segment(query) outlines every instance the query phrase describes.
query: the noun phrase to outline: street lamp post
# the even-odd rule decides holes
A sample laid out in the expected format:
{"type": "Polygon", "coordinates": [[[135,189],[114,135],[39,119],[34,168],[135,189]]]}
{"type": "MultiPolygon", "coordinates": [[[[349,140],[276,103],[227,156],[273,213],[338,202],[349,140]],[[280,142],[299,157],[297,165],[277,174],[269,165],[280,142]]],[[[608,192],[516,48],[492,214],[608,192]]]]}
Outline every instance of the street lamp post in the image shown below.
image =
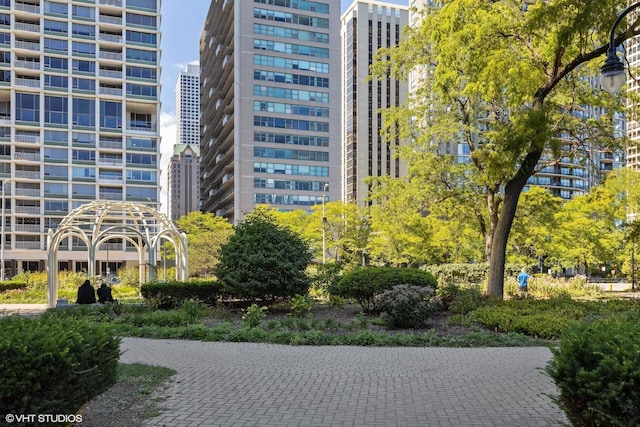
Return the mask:
{"type": "MultiPolygon", "coordinates": [[[[618,17],[611,28],[609,45],[607,51],[607,57],[604,64],[601,68],[600,84],[602,89],[612,94],[616,93],[623,86],[626,81],[626,76],[625,67],[623,63],[617,55],[617,44],[615,40],[615,32],[622,19],[632,11],[640,6],[640,1],[627,7],[618,17]]],[[[635,243],[632,238],[631,258],[632,290],[635,291],[635,243]]],[[[635,220],[635,215],[627,214],[627,223],[630,216],[635,220]]]]}
{"type": "Polygon", "coordinates": [[[622,87],[626,81],[625,67],[623,63],[617,55],[616,49],[617,45],[615,39],[615,30],[625,16],[635,9],[640,7],[640,1],[631,5],[620,14],[611,28],[609,46],[607,52],[607,57],[605,62],[601,69],[601,73],[600,84],[602,89],[612,94],[617,92],[622,87]]]}
{"type": "Polygon", "coordinates": [[[326,262],[326,225],[327,219],[325,213],[325,204],[326,192],[328,189],[329,184],[325,183],[323,188],[322,209],[322,264],[324,265],[326,262]]]}
{"type": "Polygon", "coordinates": [[[0,224],[1,224],[0,243],[0,282],[3,282],[5,279],[5,262],[4,258],[5,240],[5,236],[6,232],[5,227],[5,211],[6,207],[5,192],[5,187],[7,183],[11,182],[11,179],[5,179],[0,181],[2,185],[1,192],[2,205],[0,224]]]}

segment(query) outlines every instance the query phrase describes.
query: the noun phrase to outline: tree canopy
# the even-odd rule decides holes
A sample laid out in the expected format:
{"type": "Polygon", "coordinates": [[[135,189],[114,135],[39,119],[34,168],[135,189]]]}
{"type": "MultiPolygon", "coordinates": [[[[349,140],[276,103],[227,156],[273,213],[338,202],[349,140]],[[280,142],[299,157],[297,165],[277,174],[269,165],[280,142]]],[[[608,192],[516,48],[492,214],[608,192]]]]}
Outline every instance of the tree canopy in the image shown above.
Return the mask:
{"type": "MultiPolygon", "coordinates": [[[[486,259],[490,266],[488,294],[502,297],[507,246],[520,195],[531,176],[546,166],[558,164],[567,158],[580,162],[599,150],[619,148],[624,141],[615,134],[615,112],[624,110],[621,99],[600,91],[595,82],[607,48],[610,29],[622,5],[619,0],[565,0],[526,2],[519,0],[488,1],[478,0],[443,0],[437,8],[426,7],[419,26],[409,27],[399,46],[380,50],[371,69],[372,78],[407,78],[418,70],[416,88],[404,105],[383,110],[385,122],[384,136],[410,141],[398,154],[411,164],[423,160],[426,152],[436,153],[446,143],[465,144],[469,152],[466,170],[460,171],[466,185],[479,189],[484,198],[484,207],[475,217],[484,236],[486,259]],[[605,114],[583,114],[587,106],[605,114]]],[[[615,41],[621,42],[640,33],[640,20],[625,19],[615,41]]],[[[430,181],[454,198],[462,194],[459,187],[430,181]]]]}
{"type": "Polygon", "coordinates": [[[213,270],[218,261],[218,252],[222,244],[226,242],[232,233],[232,226],[225,218],[216,216],[210,213],[204,213],[199,211],[195,211],[183,216],[176,221],[177,227],[186,234],[188,243],[188,255],[189,271],[191,276],[207,276],[213,274],[213,270]]]}

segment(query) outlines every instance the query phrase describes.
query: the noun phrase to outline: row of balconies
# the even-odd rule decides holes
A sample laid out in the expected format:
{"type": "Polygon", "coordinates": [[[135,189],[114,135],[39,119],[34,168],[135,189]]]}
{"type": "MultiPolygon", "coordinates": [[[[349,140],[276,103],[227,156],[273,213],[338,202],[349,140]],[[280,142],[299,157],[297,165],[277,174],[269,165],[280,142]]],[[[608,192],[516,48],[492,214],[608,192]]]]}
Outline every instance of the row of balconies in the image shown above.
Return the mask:
{"type": "MultiPolygon", "coordinates": [[[[36,4],[25,2],[16,1],[14,4],[14,10],[19,13],[19,12],[23,12],[26,14],[33,14],[40,15],[41,11],[39,4],[36,4]]],[[[123,8],[123,0],[96,0],[97,6],[104,6],[116,8],[123,8]]],[[[106,15],[100,14],[99,17],[110,17],[113,15],[106,15]]],[[[120,24],[122,20],[120,17],[120,24]]]]}

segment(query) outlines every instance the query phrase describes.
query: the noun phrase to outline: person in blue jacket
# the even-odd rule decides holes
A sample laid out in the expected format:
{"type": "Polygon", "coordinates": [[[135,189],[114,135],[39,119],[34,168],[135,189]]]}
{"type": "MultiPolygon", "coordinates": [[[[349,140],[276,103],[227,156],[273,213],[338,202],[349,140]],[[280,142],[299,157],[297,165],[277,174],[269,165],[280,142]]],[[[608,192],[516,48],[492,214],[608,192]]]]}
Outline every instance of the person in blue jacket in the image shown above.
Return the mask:
{"type": "Polygon", "coordinates": [[[526,295],[526,294],[528,290],[528,281],[530,277],[530,276],[523,267],[517,277],[517,278],[519,285],[519,290],[521,294],[522,295],[526,295]]]}

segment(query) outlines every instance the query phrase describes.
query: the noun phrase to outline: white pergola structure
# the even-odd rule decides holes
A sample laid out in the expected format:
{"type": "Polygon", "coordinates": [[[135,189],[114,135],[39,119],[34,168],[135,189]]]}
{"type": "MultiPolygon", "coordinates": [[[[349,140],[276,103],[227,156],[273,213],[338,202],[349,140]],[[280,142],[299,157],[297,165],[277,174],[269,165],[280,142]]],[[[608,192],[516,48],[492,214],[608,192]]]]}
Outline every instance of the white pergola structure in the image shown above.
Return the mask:
{"type": "Polygon", "coordinates": [[[145,283],[147,276],[144,266],[149,265],[148,281],[154,279],[158,252],[161,241],[167,241],[173,244],[176,256],[176,280],[186,281],[188,276],[188,251],[186,235],[180,232],[165,215],[144,204],[119,201],[94,201],[75,209],[66,216],[55,230],[49,229],[47,236],[48,261],[47,266],[48,288],[48,307],[55,307],[58,297],[58,249],[64,239],[76,237],[85,243],[88,253],[88,277],[94,277],[96,265],[96,253],[102,244],[112,239],[119,238],[128,242],[138,251],[139,267],[139,284],[145,283]]]}

